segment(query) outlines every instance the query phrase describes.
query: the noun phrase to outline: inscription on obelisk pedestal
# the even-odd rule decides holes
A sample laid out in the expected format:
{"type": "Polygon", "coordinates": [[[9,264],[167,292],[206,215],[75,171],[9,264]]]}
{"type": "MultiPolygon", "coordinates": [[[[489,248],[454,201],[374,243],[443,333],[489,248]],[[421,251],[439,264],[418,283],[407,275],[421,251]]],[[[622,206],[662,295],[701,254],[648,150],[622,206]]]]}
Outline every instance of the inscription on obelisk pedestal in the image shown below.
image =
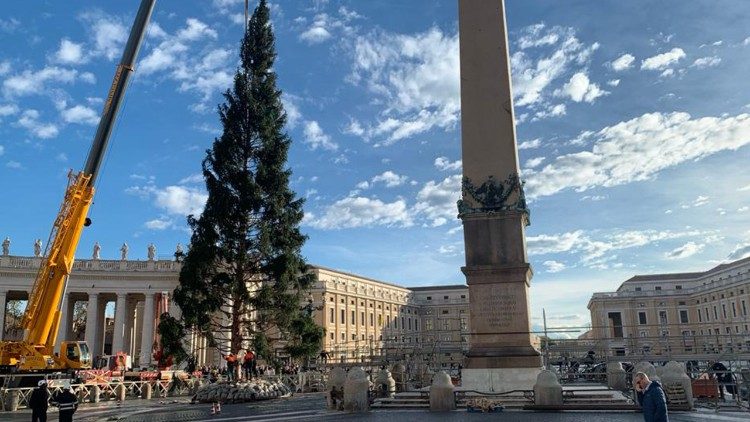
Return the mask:
{"type": "Polygon", "coordinates": [[[464,385],[494,391],[529,387],[541,366],[540,354],[532,347],[529,317],[529,285],[532,274],[527,258],[524,229],[529,223],[529,214],[520,180],[512,100],[507,35],[503,0],[459,0],[459,20],[461,79],[461,117],[463,170],[462,197],[458,204],[459,216],[463,222],[466,257],[466,266],[462,268],[469,286],[471,327],[470,346],[464,372],[464,385]]]}

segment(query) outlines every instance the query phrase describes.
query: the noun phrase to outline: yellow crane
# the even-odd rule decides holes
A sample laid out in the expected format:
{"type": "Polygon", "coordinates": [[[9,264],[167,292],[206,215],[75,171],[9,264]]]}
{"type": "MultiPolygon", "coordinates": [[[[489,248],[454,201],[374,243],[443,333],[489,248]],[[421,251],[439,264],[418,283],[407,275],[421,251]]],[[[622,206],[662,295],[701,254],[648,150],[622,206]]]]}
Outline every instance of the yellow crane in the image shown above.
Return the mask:
{"type": "Polygon", "coordinates": [[[22,320],[24,336],[22,341],[0,341],[0,372],[47,372],[72,369],[91,368],[91,356],[86,341],[62,341],[59,353],[55,354],[53,350],[57,337],[61,314],[62,301],[75,258],[75,253],[84,227],[89,226],[91,222],[87,215],[95,193],[94,186],[121,103],[130,77],[134,71],[135,59],[145,34],[156,0],[142,0],[121,60],[116,70],[84,169],[76,174],[71,172],[63,201],[53,226],[22,320]]]}

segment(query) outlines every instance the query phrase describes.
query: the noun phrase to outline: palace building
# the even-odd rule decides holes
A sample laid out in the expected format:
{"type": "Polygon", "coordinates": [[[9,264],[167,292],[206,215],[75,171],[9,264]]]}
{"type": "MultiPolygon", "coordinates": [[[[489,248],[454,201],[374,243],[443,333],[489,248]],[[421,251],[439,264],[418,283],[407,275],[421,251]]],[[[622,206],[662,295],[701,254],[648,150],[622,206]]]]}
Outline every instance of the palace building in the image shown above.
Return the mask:
{"type": "MultiPolygon", "coordinates": [[[[448,368],[459,365],[468,346],[468,288],[464,285],[417,287],[410,288],[318,266],[310,266],[317,280],[310,293],[314,306],[314,319],[326,332],[320,356],[330,363],[362,363],[372,359],[393,361],[417,357],[432,365],[448,368]]],[[[64,339],[86,340],[94,356],[124,351],[133,356],[136,366],[147,367],[151,362],[159,315],[166,311],[178,316],[180,309],[171,302],[171,293],[178,283],[181,264],[172,260],[158,260],[151,254],[148,260],[127,260],[77,259],[64,298],[58,343],[64,339]],[[86,309],[85,314],[95,316],[78,321],[76,309],[86,309]],[[114,309],[114,315],[105,315],[107,309],[114,309]]],[[[40,257],[4,255],[0,256],[0,305],[5,312],[0,312],[0,338],[9,339],[18,337],[20,333],[15,324],[18,311],[18,301],[26,301],[41,261],[40,257]],[[17,309],[8,309],[12,302],[17,309]]],[[[218,353],[208,348],[206,339],[194,333],[186,343],[201,365],[224,364],[218,353]]]]}
{"type": "Polygon", "coordinates": [[[750,354],[750,257],[732,262],[722,264],[702,272],[643,275],[637,275],[623,282],[615,292],[594,293],[588,304],[591,313],[592,329],[585,337],[597,341],[612,355],[638,355],[686,357],[727,353],[738,354],[750,354]]]}

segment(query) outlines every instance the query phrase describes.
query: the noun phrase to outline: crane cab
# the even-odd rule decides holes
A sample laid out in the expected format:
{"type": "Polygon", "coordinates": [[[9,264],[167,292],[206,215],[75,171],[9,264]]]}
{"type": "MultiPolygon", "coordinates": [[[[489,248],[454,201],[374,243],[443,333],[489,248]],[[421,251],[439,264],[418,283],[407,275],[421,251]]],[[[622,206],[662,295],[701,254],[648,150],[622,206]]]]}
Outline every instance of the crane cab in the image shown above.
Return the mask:
{"type": "Polygon", "coordinates": [[[87,369],[91,368],[92,360],[90,352],[86,342],[84,341],[63,341],[61,344],[60,353],[59,357],[62,362],[63,367],[71,369],[87,369]]]}

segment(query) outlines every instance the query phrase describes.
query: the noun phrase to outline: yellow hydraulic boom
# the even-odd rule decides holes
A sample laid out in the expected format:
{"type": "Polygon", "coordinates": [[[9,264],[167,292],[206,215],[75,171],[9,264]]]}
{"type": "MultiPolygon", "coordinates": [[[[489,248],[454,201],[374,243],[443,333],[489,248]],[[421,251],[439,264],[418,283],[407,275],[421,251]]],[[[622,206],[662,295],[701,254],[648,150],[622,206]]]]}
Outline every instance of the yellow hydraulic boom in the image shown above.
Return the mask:
{"type": "Polygon", "coordinates": [[[60,352],[57,356],[54,351],[61,315],[60,308],[74,261],[75,253],[84,227],[89,225],[88,212],[94,196],[94,185],[129,78],[134,70],[134,63],[156,0],[142,0],[121,61],[117,68],[87,160],[84,170],[75,174],[71,172],[62,205],[54,223],[40,267],[33,285],[22,321],[24,340],[16,342],[0,341],[0,371],[6,372],[29,371],[50,371],[87,368],[91,368],[91,358],[87,344],[79,341],[63,341],[60,352]]]}

